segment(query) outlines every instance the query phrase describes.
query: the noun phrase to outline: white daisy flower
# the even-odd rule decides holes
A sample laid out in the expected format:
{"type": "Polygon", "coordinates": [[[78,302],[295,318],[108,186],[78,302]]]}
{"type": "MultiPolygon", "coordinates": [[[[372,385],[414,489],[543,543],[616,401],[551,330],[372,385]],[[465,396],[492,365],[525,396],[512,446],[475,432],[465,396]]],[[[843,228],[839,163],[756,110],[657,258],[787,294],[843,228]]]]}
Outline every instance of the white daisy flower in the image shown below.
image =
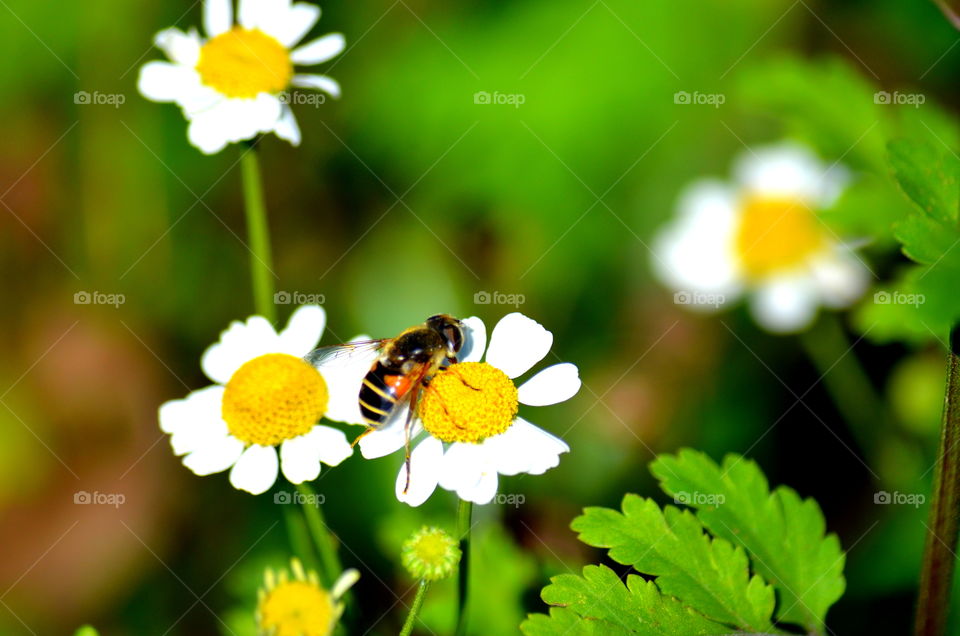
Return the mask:
{"type": "MultiPolygon", "coordinates": [[[[498,490],[498,475],[541,474],[559,464],[559,454],[570,451],[566,443],[517,415],[519,405],[544,406],[568,400],[577,393],[581,385],[577,367],[570,363],[555,364],[541,371],[517,388],[513,382],[546,356],[552,345],[553,335],[537,322],[519,313],[511,313],[501,319],[494,329],[483,361],[487,337],[485,324],[476,317],[463,320],[467,333],[467,341],[458,357],[459,362],[438,373],[421,395],[418,417],[412,433],[414,438],[426,431],[426,437],[412,450],[410,483],[406,493],[407,469],[403,465],[396,481],[396,493],[399,500],[414,506],[422,504],[438,486],[457,493],[461,499],[481,504],[490,503],[498,490]]],[[[384,456],[403,448],[407,409],[402,409],[384,428],[363,437],[359,442],[363,456],[369,459],[384,456]]]]}
{"type": "Polygon", "coordinates": [[[807,327],[813,320],[820,305],[839,309],[854,303],[868,287],[868,270],[847,245],[838,240],[817,217],[817,211],[827,208],[836,200],[847,182],[847,171],[839,165],[826,166],[805,147],[788,143],[759,149],[742,157],[736,165],[732,184],[709,179],[693,183],[680,198],[677,217],[655,241],[653,265],[660,278],[676,291],[675,300],[694,309],[713,310],[749,292],[751,311],[759,324],[772,332],[793,332],[807,327]]]}
{"type": "Polygon", "coordinates": [[[344,37],[338,33],[328,34],[294,48],[320,18],[320,8],[314,5],[286,0],[239,0],[237,24],[233,23],[233,0],[203,0],[203,20],[206,40],[194,28],[186,33],[176,28],[165,29],[156,35],[155,43],[169,58],[171,62],[151,61],[141,68],[137,87],[147,99],[160,102],[173,102],[180,106],[189,123],[188,136],[189,142],[206,154],[218,153],[229,143],[250,139],[259,134],[272,132],[294,145],[300,144],[301,134],[284,92],[291,87],[318,89],[336,97],[340,95],[340,85],[329,76],[298,72],[295,66],[320,64],[338,55],[345,47],[344,37]]]}
{"type": "Polygon", "coordinates": [[[202,370],[216,384],[191,393],[185,398],[166,402],[159,409],[160,428],[171,435],[171,444],[176,455],[183,456],[183,464],[197,475],[208,475],[230,469],[230,482],[234,487],[255,494],[263,493],[273,485],[281,468],[288,481],[295,484],[316,479],[320,471],[320,462],[334,467],[352,454],[351,445],[342,431],[317,423],[323,417],[333,420],[360,423],[345,406],[345,401],[331,399],[333,391],[342,392],[343,373],[354,371],[340,364],[337,368],[310,365],[301,358],[315,348],[325,327],[326,315],[321,307],[313,305],[298,308],[291,316],[286,328],[278,334],[265,318],[253,315],[244,323],[235,321],[203,355],[201,361],[202,370]]]}

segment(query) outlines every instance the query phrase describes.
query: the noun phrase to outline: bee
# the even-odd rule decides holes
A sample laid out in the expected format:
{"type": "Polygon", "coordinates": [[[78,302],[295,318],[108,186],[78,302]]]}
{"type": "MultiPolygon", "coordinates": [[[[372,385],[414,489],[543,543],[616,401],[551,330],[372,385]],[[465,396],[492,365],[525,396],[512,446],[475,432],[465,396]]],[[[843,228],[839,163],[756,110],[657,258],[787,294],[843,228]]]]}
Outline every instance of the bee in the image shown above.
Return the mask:
{"type": "Polygon", "coordinates": [[[404,431],[405,439],[406,493],[410,484],[410,439],[421,392],[427,388],[431,379],[438,371],[456,362],[465,340],[464,324],[459,320],[445,313],[429,317],[424,323],[406,329],[394,338],[362,341],[319,348],[306,355],[304,359],[315,367],[339,358],[347,359],[375,355],[372,365],[364,377],[359,389],[358,400],[360,411],[368,429],[354,440],[354,445],[367,434],[383,428],[400,410],[402,405],[409,405],[404,431]]]}

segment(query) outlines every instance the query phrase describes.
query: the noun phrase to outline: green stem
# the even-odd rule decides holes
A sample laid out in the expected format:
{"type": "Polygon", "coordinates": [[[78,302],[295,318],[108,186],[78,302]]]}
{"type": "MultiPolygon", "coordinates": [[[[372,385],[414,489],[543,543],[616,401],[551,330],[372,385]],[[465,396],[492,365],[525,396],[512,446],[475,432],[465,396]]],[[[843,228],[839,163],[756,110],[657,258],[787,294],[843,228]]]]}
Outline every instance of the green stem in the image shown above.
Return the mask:
{"type": "Polygon", "coordinates": [[[457,529],[459,540],[459,545],[462,554],[458,574],[458,615],[455,636],[465,636],[467,629],[467,608],[470,562],[470,539],[472,524],[472,502],[460,500],[458,505],[457,518],[457,529]]]}
{"type": "Polygon", "coordinates": [[[890,424],[890,417],[881,397],[852,349],[852,345],[838,317],[833,314],[822,315],[815,328],[800,336],[803,347],[819,373],[828,393],[866,455],[871,457],[876,446],[875,441],[878,437],[878,428],[890,424]]]}
{"type": "Polygon", "coordinates": [[[416,622],[417,616],[423,604],[426,593],[429,587],[429,582],[425,580],[421,580],[419,584],[418,590],[413,603],[401,631],[400,636],[411,636],[413,628],[416,622]]]}
{"type": "Polygon", "coordinates": [[[301,496],[300,498],[305,519],[319,557],[323,582],[329,589],[337,579],[343,570],[335,546],[324,519],[321,506],[318,502],[317,496],[310,485],[305,482],[297,485],[297,489],[301,496]]]}
{"type": "Polygon", "coordinates": [[[246,213],[252,282],[255,310],[273,324],[276,319],[273,279],[274,275],[271,266],[272,261],[266,208],[257,151],[255,147],[244,149],[241,159],[241,165],[243,180],[243,191],[246,213]]]}
{"type": "Polygon", "coordinates": [[[954,327],[950,335],[950,350],[948,358],[945,403],[934,483],[933,496],[927,527],[927,539],[922,564],[915,629],[915,636],[938,636],[945,633],[949,608],[950,593],[956,557],[954,553],[958,537],[958,516],[960,512],[960,325],[954,327]]]}
{"type": "Polygon", "coordinates": [[[283,513],[287,529],[288,537],[294,552],[308,569],[316,570],[318,566],[316,557],[311,544],[311,540],[304,519],[293,506],[283,505],[283,513]]]}

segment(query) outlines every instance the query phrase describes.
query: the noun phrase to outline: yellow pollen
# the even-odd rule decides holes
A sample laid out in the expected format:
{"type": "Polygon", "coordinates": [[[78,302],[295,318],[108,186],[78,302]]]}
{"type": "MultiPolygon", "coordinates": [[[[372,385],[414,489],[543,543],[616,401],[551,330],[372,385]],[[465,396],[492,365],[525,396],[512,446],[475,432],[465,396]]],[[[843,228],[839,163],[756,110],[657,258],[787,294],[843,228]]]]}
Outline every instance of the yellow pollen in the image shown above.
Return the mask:
{"type": "Polygon", "coordinates": [[[236,371],[227,384],[222,401],[222,415],[231,434],[246,443],[269,446],[308,433],[326,411],[329,399],[329,393],[325,380],[316,369],[304,361],[291,355],[275,353],[260,356],[247,362],[236,371]]]}
{"type": "Polygon", "coordinates": [[[259,30],[236,27],[212,38],[202,48],[196,69],[200,75],[202,83],[231,98],[252,98],[262,92],[277,93],[287,88],[293,75],[293,67],[288,50],[275,39],[259,30]]]}
{"type": "Polygon", "coordinates": [[[740,225],[735,236],[735,250],[748,277],[755,279],[803,264],[811,255],[823,248],[828,238],[815,216],[802,202],[787,198],[773,198],[749,197],[742,204],[740,225]]]}
{"type": "Polygon", "coordinates": [[[479,443],[489,437],[505,432],[511,425],[518,411],[518,392],[515,385],[504,372],[485,362],[466,362],[454,364],[434,376],[420,401],[419,414],[425,429],[434,437],[445,442],[460,442],[479,443]]]}
{"type": "Polygon", "coordinates": [[[277,636],[328,636],[332,631],[336,616],[330,594],[313,582],[308,580],[280,581],[261,598],[258,608],[258,615],[261,633],[277,636]]]}

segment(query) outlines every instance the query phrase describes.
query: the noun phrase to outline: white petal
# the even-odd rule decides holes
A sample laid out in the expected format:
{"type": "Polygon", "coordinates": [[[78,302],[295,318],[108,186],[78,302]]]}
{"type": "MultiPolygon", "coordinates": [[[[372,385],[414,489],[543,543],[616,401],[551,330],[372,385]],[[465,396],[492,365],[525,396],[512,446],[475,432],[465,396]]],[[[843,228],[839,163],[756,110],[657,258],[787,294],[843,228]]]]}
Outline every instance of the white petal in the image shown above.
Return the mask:
{"type": "MultiPolygon", "coordinates": [[[[329,401],[326,416],[330,420],[355,424],[365,424],[365,420],[360,412],[358,399],[362,382],[379,354],[373,350],[354,354],[343,359],[331,359],[317,367],[327,384],[329,393],[329,401]]],[[[369,340],[368,336],[361,334],[349,342],[369,340]]]]}
{"type": "Polygon", "coordinates": [[[279,351],[279,340],[270,322],[260,316],[252,316],[244,323],[237,321],[232,322],[226,330],[221,333],[220,340],[206,350],[201,359],[201,366],[205,374],[212,380],[221,384],[226,384],[236,370],[246,362],[263,354],[279,351]]]}
{"type": "Polygon", "coordinates": [[[221,410],[223,387],[216,385],[192,392],[183,400],[165,403],[160,409],[161,429],[171,433],[170,443],[176,455],[182,455],[201,447],[211,440],[215,440],[227,434],[227,427],[221,416],[221,410]]]}
{"type": "Polygon", "coordinates": [[[311,41],[304,45],[294,50],[291,54],[291,59],[295,64],[308,65],[318,64],[326,61],[334,57],[344,50],[345,46],[345,40],[343,35],[339,33],[331,33],[311,41]]]}
{"type": "Polygon", "coordinates": [[[284,11],[278,11],[266,17],[261,26],[262,30],[276,39],[283,45],[288,48],[292,47],[302,39],[318,21],[321,13],[320,9],[317,5],[301,2],[297,2],[284,11]]]}
{"type": "Polygon", "coordinates": [[[460,499],[482,505],[488,504],[492,501],[496,494],[498,486],[498,477],[496,471],[490,470],[482,473],[478,482],[472,486],[459,489],[457,493],[460,499]]]}
{"type": "Polygon", "coordinates": [[[203,22],[204,28],[208,36],[212,38],[231,29],[233,25],[232,6],[232,0],[204,0],[203,7],[203,22]]]}
{"type": "Polygon", "coordinates": [[[540,474],[559,464],[559,455],[569,451],[569,446],[560,439],[521,418],[517,418],[508,430],[500,435],[489,438],[482,443],[486,454],[498,472],[505,475],[515,475],[520,473],[540,474]]]}
{"type": "Polygon", "coordinates": [[[739,293],[741,287],[738,262],[735,252],[735,232],[739,214],[734,194],[725,184],[710,179],[693,183],[683,192],[678,203],[678,216],[656,236],[653,244],[651,262],[655,272],[662,282],[675,291],[675,303],[686,305],[688,309],[711,311],[734,299],[739,293]]]}
{"type": "Polygon", "coordinates": [[[292,110],[288,105],[284,104],[280,118],[278,119],[273,131],[278,137],[287,141],[296,147],[300,145],[301,141],[301,133],[294,114],[292,110]]]}
{"type": "Polygon", "coordinates": [[[869,271],[866,267],[847,247],[842,246],[837,248],[837,252],[816,261],[812,264],[812,273],[824,304],[833,308],[845,308],[860,298],[867,288],[869,281],[869,271]]]}
{"type": "Polygon", "coordinates": [[[465,335],[465,341],[458,356],[458,361],[463,362],[476,362],[481,360],[485,350],[487,341],[487,336],[485,324],[480,318],[473,316],[463,320],[465,335]]]}
{"type": "Polygon", "coordinates": [[[489,467],[485,464],[484,450],[480,444],[462,443],[454,443],[449,446],[444,455],[439,484],[444,489],[454,491],[475,486],[480,480],[484,469],[489,467]]]}
{"type": "Polygon", "coordinates": [[[549,351],[553,341],[553,335],[536,321],[518,312],[514,312],[503,317],[494,328],[490,338],[490,344],[486,356],[486,362],[504,371],[508,377],[513,378],[523,374],[544,357],[549,351]]]}
{"type": "Polygon", "coordinates": [[[398,500],[414,507],[418,506],[425,502],[434,491],[437,486],[443,459],[443,444],[438,440],[429,436],[413,449],[411,454],[410,469],[410,486],[406,493],[403,492],[406,485],[407,477],[406,465],[402,466],[397,478],[395,489],[398,500]]]}
{"type": "Polygon", "coordinates": [[[282,104],[277,96],[263,93],[252,99],[225,99],[213,107],[193,114],[188,131],[188,138],[191,144],[207,154],[219,152],[227,144],[249,139],[259,134],[273,131],[281,115],[282,104]]]}
{"type": "Polygon", "coordinates": [[[263,493],[275,483],[278,474],[279,464],[276,450],[271,446],[252,445],[240,457],[233,467],[230,473],[230,482],[235,488],[249,492],[255,495],[263,493]]]}
{"type": "Polygon", "coordinates": [[[227,111],[226,106],[228,100],[224,100],[214,106],[191,116],[187,131],[188,142],[205,154],[210,155],[215,154],[223,150],[230,141],[231,133],[231,123],[226,115],[227,111]]]}
{"type": "Polygon", "coordinates": [[[193,29],[187,34],[176,28],[168,28],[158,33],[154,39],[155,45],[163,51],[175,63],[192,68],[196,66],[199,60],[201,47],[200,35],[193,29]]]}
{"type": "Polygon", "coordinates": [[[811,324],[816,314],[818,302],[818,292],[814,282],[809,276],[795,275],[788,277],[780,277],[762,285],[756,292],[751,302],[751,310],[756,320],[761,326],[774,333],[789,333],[803,330],[811,324]]]}
{"type": "Polygon", "coordinates": [[[550,405],[565,401],[573,397],[580,390],[581,382],[576,365],[569,363],[561,363],[549,367],[541,371],[518,388],[518,398],[521,403],[531,406],[543,406],[550,405]]]}
{"type": "Polygon", "coordinates": [[[793,142],[753,149],[751,153],[745,153],[734,168],[737,179],[748,193],[755,195],[782,197],[797,197],[813,206],[828,206],[839,195],[848,179],[845,169],[841,166],[827,166],[807,147],[793,142]]]}
{"type": "MultiPolygon", "coordinates": [[[[409,408],[406,404],[396,409],[382,428],[364,436],[359,443],[363,457],[367,459],[373,459],[390,454],[405,447],[406,441],[406,424],[409,408]]],[[[410,436],[411,444],[423,430],[419,419],[413,422],[410,436]]]]}
{"type": "Polygon", "coordinates": [[[324,309],[317,305],[306,305],[297,308],[289,318],[287,326],[279,335],[279,347],[278,352],[287,353],[298,357],[302,357],[314,349],[320,340],[326,324],[326,314],[324,309]]]}
{"type": "Polygon", "coordinates": [[[317,425],[308,435],[313,438],[319,450],[320,461],[330,466],[336,466],[353,454],[353,449],[347,438],[346,434],[342,431],[325,425],[317,425]]]}
{"type": "Polygon", "coordinates": [[[274,0],[239,0],[237,21],[246,29],[251,29],[260,28],[264,22],[268,20],[272,12],[279,8],[285,12],[289,2],[278,1],[274,0]]]}
{"type": "Polygon", "coordinates": [[[329,94],[335,98],[341,97],[341,89],[339,83],[335,80],[325,75],[313,74],[298,74],[293,77],[291,82],[294,86],[307,88],[311,88],[323,91],[329,94]]]}
{"type": "Polygon", "coordinates": [[[244,451],[244,443],[232,436],[228,435],[214,440],[186,455],[183,460],[183,464],[197,475],[209,475],[224,471],[234,465],[244,451]]]}
{"type": "Polygon", "coordinates": [[[294,484],[298,484],[307,481],[311,481],[317,478],[320,472],[319,441],[307,434],[286,440],[280,445],[280,459],[282,471],[287,480],[294,484]]]}
{"type": "Polygon", "coordinates": [[[190,93],[199,81],[197,74],[194,70],[177,64],[159,61],[153,61],[145,64],[140,69],[138,79],[138,91],[147,99],[158,102],[175,102],[179,103],[182,98],[190,93]]]}

